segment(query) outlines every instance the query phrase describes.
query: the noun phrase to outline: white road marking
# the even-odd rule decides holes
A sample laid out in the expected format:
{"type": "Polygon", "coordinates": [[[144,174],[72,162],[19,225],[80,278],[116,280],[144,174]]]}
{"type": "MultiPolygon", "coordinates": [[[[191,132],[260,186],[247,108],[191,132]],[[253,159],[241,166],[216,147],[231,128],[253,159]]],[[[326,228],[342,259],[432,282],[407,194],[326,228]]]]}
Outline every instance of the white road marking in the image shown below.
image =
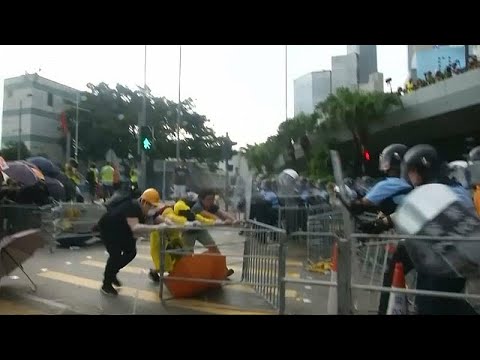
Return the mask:
{"type": "Polygon", "coordinates": [[[303,302],[306,303],[311,303],[313,302],[309,299],[305,298],[303,298],[303,302]]]}
{"type": "Polygon", "coordinates": [[[310,290],[313,288],[311,286],[307,285],[305,287],[306,290],[310,290]]]}

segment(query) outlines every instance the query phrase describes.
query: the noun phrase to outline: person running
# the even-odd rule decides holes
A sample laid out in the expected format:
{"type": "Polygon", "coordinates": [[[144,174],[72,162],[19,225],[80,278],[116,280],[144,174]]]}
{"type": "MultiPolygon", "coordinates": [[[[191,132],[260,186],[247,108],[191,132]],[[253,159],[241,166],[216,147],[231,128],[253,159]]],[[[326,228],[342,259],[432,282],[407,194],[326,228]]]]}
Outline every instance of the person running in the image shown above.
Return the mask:
{"type": "MultiPolygon", "coordinates": [[[[135,258],[136,254],[136,240],[133,234],[142,233],[148,233],[159,229],[161,225],[144,225],[147,215],[156,209],[160,204],[160,196],[157,190],[151,188],[144,191],[140,198],[136,199],[132,199],[128,198],[113,206],[107,208],[107,213],[103,215],[98,224],[100,234],[109,255],[105,269],[103,284],[101,290],[104,294],[112,296],[118,295],[117,291],[113,286],[119,287],[123,286],[117,277],[118,272],[135,258]]],[[[160,223],[164,222],[163,217],[157,217],[155,222],[160,223]]]]}

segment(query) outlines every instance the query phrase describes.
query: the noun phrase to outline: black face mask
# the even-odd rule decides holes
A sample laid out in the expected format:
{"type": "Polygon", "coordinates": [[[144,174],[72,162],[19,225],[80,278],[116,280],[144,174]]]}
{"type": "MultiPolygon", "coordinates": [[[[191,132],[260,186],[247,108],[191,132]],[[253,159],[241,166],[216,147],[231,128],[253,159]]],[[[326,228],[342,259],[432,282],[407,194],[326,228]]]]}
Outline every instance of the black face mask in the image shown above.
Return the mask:
{"type": "Polygon", "coordinates": [[[187,221],[195,221],[195,214],[190,210],[180,210],[178,215],[187,218],[187,221]]]}

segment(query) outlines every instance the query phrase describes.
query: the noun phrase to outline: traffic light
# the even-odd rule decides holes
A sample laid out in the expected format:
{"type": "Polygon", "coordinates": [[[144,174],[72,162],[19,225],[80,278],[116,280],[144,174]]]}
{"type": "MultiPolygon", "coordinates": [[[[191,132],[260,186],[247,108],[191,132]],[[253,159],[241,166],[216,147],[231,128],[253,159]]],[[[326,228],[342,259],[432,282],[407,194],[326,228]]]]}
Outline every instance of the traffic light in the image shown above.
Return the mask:
{"type": "Polygon", "coordinates": [[[237,152],[238,151],[233,150],[233,146],[237,145],[237,143],[232,141],[231,140],[228,135],[228,132],[223,142],[222,147],[222,151],[223,159],[227,160],[227,161],[233,157],[237,152]]]}
{"type": "Polygon", "coordinates": [[[142,150],[148,152],[152,150],[153,150],[154,144],[154,140],[153,131],[151,127],[147,126],[143,126],[141,127],[140,136],[140,145],[142,150]]]}
{"type": "Polygon", "coordinates": [[[370,158],[371,160],[370,154],[368,150],[364,150],[363,153],[364,157],[366,161],[370,161],[370,158]]]}

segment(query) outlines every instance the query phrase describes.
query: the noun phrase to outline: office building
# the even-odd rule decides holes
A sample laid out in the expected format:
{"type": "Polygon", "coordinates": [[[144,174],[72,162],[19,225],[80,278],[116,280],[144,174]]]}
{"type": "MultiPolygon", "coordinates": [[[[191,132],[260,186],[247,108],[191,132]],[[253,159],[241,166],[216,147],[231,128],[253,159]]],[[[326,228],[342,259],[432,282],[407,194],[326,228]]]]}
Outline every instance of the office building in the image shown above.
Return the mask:
{"type": "Polygon", "coordinates": [[[352,52],[346,55],[336,56],[332,56],[332,90],[334,94],[339,87],[345,87],[353,89],[358,89],[359,80],[358,79],[358,55],[356,52],[352,52]]]}
{"type": "Polygon", "coordinates": [[[332,86],[332,71],[318,71],[316,72],[312,72],[302,76],[294,80],[294,114],[295,116],[303,112],[307,114],[313,113],[316,105],[320,102],[325,100],[331,92],[332,86]]]}
{"type": "Polygon", "coordinates": [[[76,101],[78,90],[58,83],[42,77],[37,74],[27,74],[21,76],[5,79],[4,84],[3,116],[2,123],[2,147],[12,142],[17,142],[21,139],[33,155],[44,155],[56,162],[65,162],[64,147],[64,136],[60,127],[60,116],[62,112],[70,107],[76,101]],[[21,134],[19,134],[20,115],[21,113],[21,134]]]}
{"type": "Polygon", "coordinates": [[[358,56],[358,80],[359,84],[365,84],[369,82],[370,78],[370,74],[377,73],[377,45],[347,45],[347,55],[349,54],[356,53],[358,56]]]}

